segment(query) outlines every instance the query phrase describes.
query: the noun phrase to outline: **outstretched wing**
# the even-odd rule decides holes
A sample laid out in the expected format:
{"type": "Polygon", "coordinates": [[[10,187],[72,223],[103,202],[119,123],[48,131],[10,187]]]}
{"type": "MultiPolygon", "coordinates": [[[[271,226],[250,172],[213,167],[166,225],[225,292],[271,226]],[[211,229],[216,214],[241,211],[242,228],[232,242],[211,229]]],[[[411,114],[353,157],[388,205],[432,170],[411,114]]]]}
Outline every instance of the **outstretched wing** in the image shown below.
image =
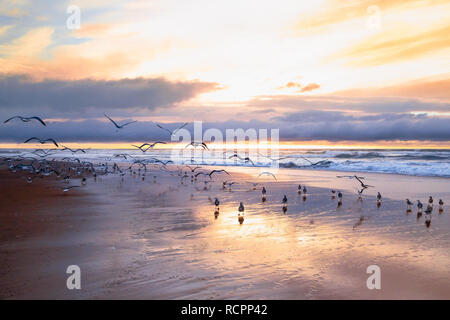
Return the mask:
{"type": "Polygon", "coordinates": [[[164,130],[168,132],[172,135],[174,133],[172,131],[166,128],[165,128],[158,124],[156,124],[157,128],[158,126],[159,128],[164,130]]]}
{"type": "Polygon", "coordinates": [[[214,173],[221,173],[223,172],[227,174],[228,175],[230,175],[226,170],[222,169],[220,170],[212,170],[209,174],[210,178],[214,173]]]}
{"type": "Polygon", "coordinates": [[[262,175],[268,175],[272,176],[277,182],[277,179],[275,175],[273,173],[269,172],[263,172],[259,174],[258,177],[260,177],[262,175]]]}
{"type": "Polygon", "coordinates": [[[41,118],[36,116],[33,116],[28,119],[34,119],[39,121],[42,125],[46,126],[46,124],[41,118]]]}
{"type": "Polygon", "coordinates": [[[152,148],[156,145],[159,144],[166,144],[166,143],[161,141],[157,141],[157,142],[152,143],[154,144],[149,145],[151,149],[152,148]]]}
{"type": "Polygon", "coordinates": [[[40,141],[40,139],[36,137],[31,137],[33,138],[30,138],[23,142],[26,143],[30,141],[35,140],[40,141]]]}
{"type": "Polygon", "coordinates": [[[53,143],[56,147],[59,147],[57,143],[54,139],[50,138],[45,140],[45,141],[49,141],[53,143]]]}
{"type": "Polygon", "coordinates": [[[19,116],[15,116],[13,117],[12,117],[4,121],[4,123],[10,122],[9,121],[17,118],[21,119],[23,118],[19,116]]]}
{"type": "Polygon", "coordinates": [[[115,121],[105,114],[103,115],[108,118],[115,126],[115,127],[120,128],[120,127],[115,121]]]}
{"type": "Polygon", "coordinates": [[[133,121],[126,123],[120,126],[123,127],[130,124],[137,122],[137,120],[133,121]]]}
{"type": "Polygon", "coordinates": [[[172,133],[172,135],[176,133],[178,131],[183,128],[187,125],[189,124],[187,122],[185,123],[181,126],[175,129],[172,133]]]}

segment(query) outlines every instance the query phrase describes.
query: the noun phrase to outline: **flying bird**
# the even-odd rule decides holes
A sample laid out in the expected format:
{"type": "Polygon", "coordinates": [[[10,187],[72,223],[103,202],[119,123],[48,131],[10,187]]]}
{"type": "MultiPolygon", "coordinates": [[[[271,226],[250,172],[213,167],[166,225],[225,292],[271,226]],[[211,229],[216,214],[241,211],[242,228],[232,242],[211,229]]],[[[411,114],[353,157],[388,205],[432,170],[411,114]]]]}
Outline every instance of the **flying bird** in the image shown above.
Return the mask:
{"type": "Polygon", "coordinates": [[[153,144],[145,143],[140,146],[135,145],[131,145],[139,149],[143,152],[144,152],[144,153],[150,149],[153,149],[155,145],[160,144],[165,144],[167,143],[160,141],[156,141],[158,142],[151,143],[153,144]],[[149,146],[145,149],[144,148],[145,146],[149,146]]]}
{"type": "Polygon", "coordinates": [[[223,173],[221,172],[228,174],[226,175],[230,175],[226,170],[222,169],[220,170],[213,170],[208,174],[210,178],[211,178],[214,173],[223,173]]]}
{"type": "Polygon", "coordinates": [[[271,160],[272,161],[279,161],[285,159],[291,158],[293,157],[287,156],[283,157],[273,158],[274,157],[264,155],[258,152],[258,155],[266,158],[271,160]]]}
{"type": "Polygon", "coordinates": [[[254,162],[248,157],[243,158],[239,156],[239,155],[235,153],[236,154],[231,155],[233,156],[227,157],[230,159],[234,157],[235,157],[245,162],[245,163],[250,162],[254,167],[254,162]]]}
{"type": "Polygon", "coordinates": [[[195,141],[192,142],[188,144],[187,144],[185,148],[190,147],[188,146],[193,146],[194,148],[198,147],[202,147],[204,149],[209,150],[209,149],[205,142],[193,142],[195,141]]]}
{"type": "Polygon", "coordinates": [[[14,116],[4,121],[5,124],[11,120],[15,119],[19,119],[24,122],[30,122],[31,120],[35,120],[39,121],[42,125],[46,126],[46,124],[40,117],[34,116],[30,117],[14,116]]]}
{"type": "Polygon", "coordinates": [[[277,179],[275,175],[273,173],[269,172],[263,172],[259,174],[258,177],[262,176],[263,175],[268,175],[272,176],[277,182],[277,179]]]}
{"type": "Polygon", "coordinates": [[[121,129],[125,127],[127,125],[137,122],[136,120],[134,121],[128,122],[124,124],[120,125],[118,125],[115,121],[105,114],[103,115],[110,120],[114,125],[117,129],[121,129]]]}
{"type": "Polygon", "coordinates": [[[27,139],[29,140],[24,141],[24,143],[28,143],[27,142],[35,140],[42,144],[44,144],[48,142],[52,142],[56,147],[59,147],[57,143],[54,139],[50,138],[43,140],[44,139],[40,139],[36,137],[32,137],[32,138],[27,139]]]}
{"type": "Polygon", "coordinates": [[[60,150],[63,151],[64,151],[68,150],[72,152],[72,153],[83,152],[81,153],[86,153],[86,151],[82,149],[72,149],[68,147],[65,146],[61,146],[64,148],[60,150]]]}
{"type": "Polygon", "coordinates": [[[312,167],[313,166],[320,165],[320,164],[325,163],[329,160],[328,159],[322,160],[314,163],[308,159],[304,157],[301,156],[301,158],[302,158],[310,163],[312,167]]]}
{"type": "Polygon", "coordinates": [[[181,126],[172,131],[172,130],[166,128],[158,124],[155,125],[157,126],[161,129],[166,131],[170,133],[170,136],[174,135],[175,133],[189,124],[187,121],[186,123],[185,123],[181,126]]]}
{"type": "Polygon", "coordinates": [[[359,181],[362,187],[362,188],[366,189],[364,188],[374,187],[363,183],[361,179],[359,179],[361,178],[355,175],[354,177],[359,181]]]}

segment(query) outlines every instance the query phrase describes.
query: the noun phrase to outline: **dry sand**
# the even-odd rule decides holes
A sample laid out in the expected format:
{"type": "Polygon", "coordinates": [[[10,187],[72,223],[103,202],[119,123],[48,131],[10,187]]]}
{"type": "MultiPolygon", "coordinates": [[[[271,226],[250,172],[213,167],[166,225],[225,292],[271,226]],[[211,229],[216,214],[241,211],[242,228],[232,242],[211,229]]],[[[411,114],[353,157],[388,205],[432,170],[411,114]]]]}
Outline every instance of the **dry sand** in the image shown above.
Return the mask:
{"type": "Polygon", "coordinates": [[[239,182],[230,190],[223,190],[221,182],[230,177],[216,176],[215,182],[206,188],[203,182],[180,184],[180,179],[160,172],[147,172],[146,180],[128,175],[122,181],[116,174],[88,179],[87,186],[62,194],[63,183],[52,178],[36,179],[28,185],[25,176],[0,171],[0,299],[327,299],[450,299],[450,215],[445,208],[440,215],[435,206],[430,227],[425,226],[424,217],[417,218],[416,209],[409,213],[405,212],[404,197],[426,200],[428,192],[449,202],[450,179],[426,178],[370,174],[366,178],[378,188],[369,191],[361,204],[355,194],[355,180],[338,180],[333,172],[294,170],[279,170],[279,182],[256,178],[258,170],[231,168],[233,180],[239,182]],[[66,289],[66,267],[74,264],[81,267],[82,290],[66,289]],[[366,284],[368,265],[379,265],[382,273],[382,290],[368,290],[366,284]],[[338,188],[344,192],[344,203],[339,209],[326,187],[338,188]],[[247,181],[262,181],[268,191],[266,203],[261,202],[261,184],[256,191],[247,181]],[[240,226],[237,220],[237,210],[240,200],[245,204],[245,222],[240,226]],[[308,186],[308,194],[305,201],[297,193],[297,183],[308,186]],[[215,219],[212,201],[216,196],[221,200],[220,215],[215,219]],[[380,190],[384,197],[381,207],[377,209],[374,194],[380,190]],[[289,199],[287,213],[282,212],[281,198],[285,193],[289,199]]]}

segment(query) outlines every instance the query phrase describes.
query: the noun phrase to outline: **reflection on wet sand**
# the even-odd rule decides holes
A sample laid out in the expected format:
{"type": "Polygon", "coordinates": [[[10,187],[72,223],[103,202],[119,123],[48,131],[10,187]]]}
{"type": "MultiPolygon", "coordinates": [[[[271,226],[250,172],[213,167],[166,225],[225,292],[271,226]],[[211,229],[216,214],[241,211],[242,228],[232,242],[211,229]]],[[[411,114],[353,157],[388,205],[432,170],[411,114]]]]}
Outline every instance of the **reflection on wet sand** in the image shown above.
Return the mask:
{"type": "MultiPolygon", "coordinates": [[[[99,247],[95,252],[95,263],[86,264],[84,272],[99,280],[87,286],[82,294],[102,298],[196,299],[338,299],[355,299],[450,298],[450,264],[449,239],[450,216],[445,208],[426,214],[414,207],[405,215],[405,198],[418,199],[420,194],[412,196],[398,193],[399,199],[389,197],[388,186],[394,183],[396,176],[391,176],[390,180],[374,179],[376,183],[371,181],[383,194],[382,205],[378,207],[376,194],[363,194],[360,200],[357,192],[343,182],[325,176],[319,171],[315,181],[311,170],[303,180],[299,174],[288,174],[283,170],[278,174],[279,182],[261,178],[256,188],[245,181],[253,181],[258,174],[233,172],[233,187],[218,179],[205,184],[202,180],[181,182],[178,178],[159,172],[148,172],[156,178],[144,180],[128,175],[122,179],[114,176],[103,176],[87,184],[82,192],[69,195],[67,199],[71,200],[71,214],[76,214],[75,206],[97,213],[87,219],[90,242],[99,247]],[[368,290],[366,268],[371,265],[380,266],[382,277],[381,290],[368,290]],[[337,196],[329,198],[332,187],[337,196]],[[101,271],[109,276],[102,278],[101,271]]],[[[74,241],[66,234],[54,234],[51,243],[74,241]]],[[[76,246],[77,257],[91,257],[92,253],[82,246],[76,246]]],[[[434,184],[434,178],[420,178],[420,183],[425,186],[434,184]]],[[[45,217],[45,210],[37,208],[34,215],[45,217]]],[[[34,293],[35,285],[27,291],[31,297],[40,296],[34,293]]],[[[0,277],[2,286],[9,285],[7,277],[0,277]]],[[[418,178],[409,177],[408,184],[418,183],[418,178]]],[[[64,212],[63,204],[55,204],[57,211],[64,212]]],[[[440,180],[435,183],[448,189],[449,185],[440,180]]],[[[449,194],[442,193],[438,196],[447,201],[449,194]]]]}

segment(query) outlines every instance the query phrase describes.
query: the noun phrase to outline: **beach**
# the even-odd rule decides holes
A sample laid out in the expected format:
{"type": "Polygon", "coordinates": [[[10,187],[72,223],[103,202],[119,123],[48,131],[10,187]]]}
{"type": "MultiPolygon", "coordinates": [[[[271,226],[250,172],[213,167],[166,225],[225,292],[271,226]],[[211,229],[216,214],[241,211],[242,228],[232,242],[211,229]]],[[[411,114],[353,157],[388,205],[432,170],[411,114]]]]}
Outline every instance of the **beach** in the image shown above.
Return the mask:
{"type": "MultiPolygon", "coordinates": [[[[87,185],[62,193],[64,183],[54,177],[36,178],[27,184],[26,175],[2,170],[0,174],[0,299],[450,299],[449,208],[439,212],[436,202],[440,197],[448,204],[450,200],[450,182],[449,178],[408,176],[375,173],[363,174],[374,187],[367,190],[362,201],[358,200],[355,180],[335,178],[341,172],[297,169],[279,169],[276,181],[269,176],[257,178],[260,168],[226,167],[232,176],[217,173],[212,182],[205,184],[209,179],[201,176],[194,182],[156,170],[149,170],[145,176],[128,174],[122,179],[115,174],[87,178],[87,185]],[[429,195],[436,197],[430,225],[425,225],[425,214],[419,217],[415,205],[411,212],[406,212],[405,198],[427,200],[429,195]],[[81,270],[81,290],[68,290],[66,268],[77,264],[81,270]],[[366,283],[368,277],[367,268],[372,265],[379,266],[381,271],[381,290],[369,290],[366,283]],[[339,208],[329,192],[332,188],[343,192],[343,204],[339,208]],[[238,207],[241,200],[245,206],[244,223],[238,223],[238,207]],[[297,184],[307,187],[306,197],[297,193],[297,184]],[[381,206],[377,208],[375,195],[379,190],[383,195],[381,206]],[[214,216],[216,196],[220,201],[219,216],[214,216]],[[261,186],[267,188],[267,200],[262,203],[261,186]],[[221,187],[224,180],[237,182],[229,188],[221,187]],[[281,201],[287,195],[287,211],[283,213],[281,201]],[[259,182],[255,189],[250,182],[259,182]]],[[[70,185],[80,185],[79,179],[73,178],[70,185]]]]}

